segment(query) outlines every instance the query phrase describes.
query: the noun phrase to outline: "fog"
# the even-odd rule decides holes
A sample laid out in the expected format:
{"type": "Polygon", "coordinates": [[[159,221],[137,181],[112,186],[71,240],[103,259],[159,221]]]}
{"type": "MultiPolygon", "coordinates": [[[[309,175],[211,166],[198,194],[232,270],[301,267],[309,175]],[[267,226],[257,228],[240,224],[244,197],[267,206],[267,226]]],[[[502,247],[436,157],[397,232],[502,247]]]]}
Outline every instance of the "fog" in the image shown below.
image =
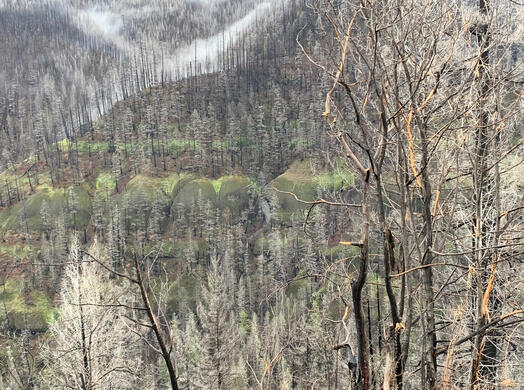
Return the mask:
{"type": "Polygon", "coordinates": [[[124,37],[121,33],[124,21],[122,15],[109,10],[96,7],[88,9],[76,9],[76,14],[81,28],[90,34],[99,35],[116,45],[117,47],[125,52],[131,49],[132,45],[124,37]]]}
{"type": "Polygon", "coordinates": [[[122,16],[114,13],[110,11],[95,8],[85,11],[85,13],[92,22],[95,27],[103,34],[110,37],[118,37],[122,26],[122,16]]]}
{"type": "MultiPolygon", "coordinates": [[[[191,64],[194,68],[195,59],[202,72],[208,72],[216,69],[219,56],[223,48],[236,43],[241,36],[259,20],[265,16],[271,9],[273,4],[269,1],[260,3],[242,18],[236,21],[214,36],[195,39],[189,44],[180,48],[172,47],[153,42],[147,42],[157,46],[155,50],[164,52],[164,72],[186,77],[191,64]]],[[[142,7],[122,7],[109,9],[98,6],[87,9],[72,8],[72,12],[76,17],[80,27],[90,34],[99,35],[112,43],[131,57],[137,46],[137,42],[131,42],[124,37],[123,27],[127,20],[143,17],[154,12],[161,12],[161,9],[155,9],[150,5],[142,7]]],[[[195,0],[202,3],[217,2],[221,0],[195,0]]]]}
{"type": "Polygon", "coordinates": [[[272,5],[269,1],[260,4],[243,18],[235,22],[221,32],[205,39],[196,39],[191,44],[181,48],[165,62],[164,66],[168,66],[172,70],[184,76],[188,70],[190,63],[194,64],[196,59],[197,66],[201,64],[202,72],[210,72],[217,65],[217,61],[222,50],[232,44],[236,43],[241,36],[250,28],[254,26],[257,20],[261,18],[271,10],[272,5]]]}

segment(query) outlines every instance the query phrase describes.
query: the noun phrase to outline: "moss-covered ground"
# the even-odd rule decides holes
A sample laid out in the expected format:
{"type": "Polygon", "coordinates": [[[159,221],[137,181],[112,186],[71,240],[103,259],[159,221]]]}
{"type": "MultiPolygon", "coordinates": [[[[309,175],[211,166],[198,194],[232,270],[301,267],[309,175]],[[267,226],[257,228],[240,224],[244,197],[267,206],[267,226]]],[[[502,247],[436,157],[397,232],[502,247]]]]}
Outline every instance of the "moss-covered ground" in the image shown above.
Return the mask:
{"type": "Polygon", "coordinates": [[[0,288],[0,320],[13,330],[18,330],[27,329],[31,331],[38,332],[45,331],[48,323],[52,321],[56,313],[51,301],[45,294],[40,291],[34,289],[28,290],[25,289],[22,281],[7,279],[0,288]]]}

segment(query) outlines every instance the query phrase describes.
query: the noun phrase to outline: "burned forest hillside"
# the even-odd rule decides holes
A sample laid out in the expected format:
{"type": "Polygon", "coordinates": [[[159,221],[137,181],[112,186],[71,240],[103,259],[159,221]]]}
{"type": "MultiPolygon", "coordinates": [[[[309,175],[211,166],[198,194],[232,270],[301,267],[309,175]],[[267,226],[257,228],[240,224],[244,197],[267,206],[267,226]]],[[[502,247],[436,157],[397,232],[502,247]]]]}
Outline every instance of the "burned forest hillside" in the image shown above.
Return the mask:
{"type": "Polygon", "coordinates": [[[522,18],[524,7],[513,2],[361,1],[231,0],[76,0],[22,1],[0,0],[0,154],[0,389],[16,389],[483,389],[524,387],[523,222],[524,199],[522,18]]]}

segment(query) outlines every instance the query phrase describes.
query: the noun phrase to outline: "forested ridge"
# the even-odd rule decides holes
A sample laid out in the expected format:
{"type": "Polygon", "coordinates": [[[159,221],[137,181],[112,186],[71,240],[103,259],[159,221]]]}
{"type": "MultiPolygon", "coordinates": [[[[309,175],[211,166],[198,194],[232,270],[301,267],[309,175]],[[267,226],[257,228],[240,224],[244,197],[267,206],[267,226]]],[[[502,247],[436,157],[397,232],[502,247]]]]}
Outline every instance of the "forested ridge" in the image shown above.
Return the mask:
{"type": "Polygon", "coordinates": [[[523,245],[522,6],[512,1],[447,2],[427,1],[240,1],[58,1],[0,1],[0,41],[3,49],[0,102],[0,379],[1,389],[482,389],[524,387],[522,251],[523,245]]]}

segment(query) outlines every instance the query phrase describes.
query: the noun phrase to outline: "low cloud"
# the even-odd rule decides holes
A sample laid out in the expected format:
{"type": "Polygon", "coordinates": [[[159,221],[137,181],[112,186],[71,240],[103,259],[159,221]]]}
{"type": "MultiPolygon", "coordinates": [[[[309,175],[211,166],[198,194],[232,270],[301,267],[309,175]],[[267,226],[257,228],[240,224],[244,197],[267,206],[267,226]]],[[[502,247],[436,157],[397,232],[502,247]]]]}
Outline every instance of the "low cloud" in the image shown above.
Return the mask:
{"type": "Polygon", "coordinates": [[[185,76],[190,64],[196,61],[197,65],[201,65],[203,72],[210,72],[215,64],[216,67],[219,56],[223,48],[235,43],[246,31],[254,25],[256,20],[265,16],[271,9],[273,3],[265,2],[260,4],[254,9],[241,19],[233,23],[221,32],[213,36],[203,39],[195,39],[191,44],[181,48],[176,51],[175,55],[166,61],[164,66],[168,67],[173,71],[183,76],[185,76]]]}

